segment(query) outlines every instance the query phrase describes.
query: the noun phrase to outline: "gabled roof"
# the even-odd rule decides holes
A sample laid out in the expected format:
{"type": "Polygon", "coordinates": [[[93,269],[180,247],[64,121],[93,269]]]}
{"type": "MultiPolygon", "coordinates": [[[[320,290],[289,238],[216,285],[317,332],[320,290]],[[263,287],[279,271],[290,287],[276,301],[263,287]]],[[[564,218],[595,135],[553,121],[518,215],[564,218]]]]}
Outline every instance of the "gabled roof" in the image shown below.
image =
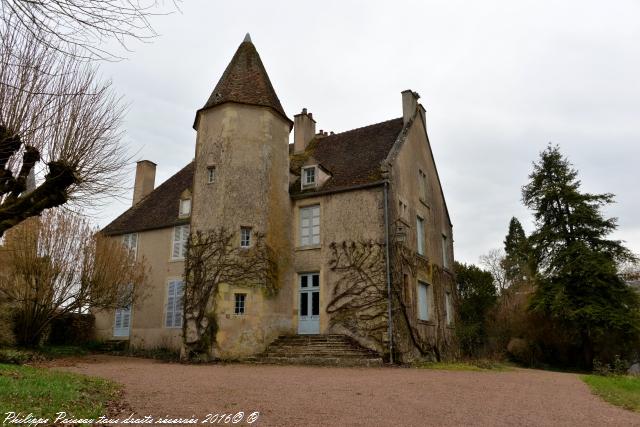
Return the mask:
{"type": "Polygon", "coordinates": [[[179,218],[179,203],[180,197],[184,190],[192,188],[194,169],[194,162],[192,162],[156,188],[138,203],[130,208],[105,227],[102,232],[108,235],[115,235],[161,228],[189,223],[189,218],[179,218]]]}
{"type": "Polygon", "coordinates": [[[257,51],[248,34],[240,45],[214,89],[204,107],[197,112],[194,127],[196,127],[199,114],[202,111],[227,102],[234,102],[271,108],[291,124],[293,123],[287,116],[279,100],[257,51]]]}
{"type": "Polygon", "coordinates": [[[399,118],[327,136],[318,136],[310,142],[305,152],[291,155],[291,173],[300,175],[300,167],[310,156],[333,176],[320,188],[301,190],[299,178],[291,184],[290,191],[291,196],[341,191],[354,187],[381,182],[383,180],[381,164],[386,158],[403,128],[403,119],[399,118]]]}

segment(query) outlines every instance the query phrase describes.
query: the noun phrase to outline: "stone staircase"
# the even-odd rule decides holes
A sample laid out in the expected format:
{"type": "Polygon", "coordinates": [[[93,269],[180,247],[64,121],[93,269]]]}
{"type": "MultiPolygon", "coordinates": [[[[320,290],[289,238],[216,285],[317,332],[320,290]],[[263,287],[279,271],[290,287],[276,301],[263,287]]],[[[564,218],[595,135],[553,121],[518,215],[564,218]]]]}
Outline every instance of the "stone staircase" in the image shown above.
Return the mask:
{"type": "Polygon", "coordinates": [[[335,366],[382,366],[382,359],[378,353],[360,346],[356,341],[346,335],[299,335],[281,336],[277,339],[261,354],[246,360],[255,363],[288,364],[328,365],[335,366]]]}
{"type": "Polygon", "coordinates": [[[103,341],[97,349],[102,352],[115,352],[124,351],[128,347],[129,341],[127,340],[110,339],[110,340],[103,341]]]}

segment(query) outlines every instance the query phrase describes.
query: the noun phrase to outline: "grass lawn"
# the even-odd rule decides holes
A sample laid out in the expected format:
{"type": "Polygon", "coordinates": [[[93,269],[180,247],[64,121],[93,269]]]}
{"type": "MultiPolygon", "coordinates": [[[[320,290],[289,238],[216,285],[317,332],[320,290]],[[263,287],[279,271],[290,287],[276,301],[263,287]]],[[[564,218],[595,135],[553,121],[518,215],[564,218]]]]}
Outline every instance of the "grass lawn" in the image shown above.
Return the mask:
{"type": "Polygon", "coordinates": [[[640,378],[625,376],[612,376],[586,375],[582,377],[584,382],[588,384],[593,393],[601,397],[606,401],[613,404],[633,411],[640,412],[640,378]]]}
{"type": "Polygon", "coordinates": [[[449,371],[475,371],[479,372],[490,371],[509,371],[513,369],[512,367],[506,364],[487,360],[480,360],[476,361],[446,362],[428,362],[417,364],[416,367],[424,369],[451,370],[449,371]]]}
{"type": "Polygon", "coordinates": [[[107,402],[116,398],[119,388],[116,384],[107,380],[25,366],[0,364],[0,419],[5,419],[5,412],[22,412],[22,416],[32,413],[36,417],[55,419],[57,412],[63,411],[76,418],[96,418],[101,415],[105,415],[107,402]]]}

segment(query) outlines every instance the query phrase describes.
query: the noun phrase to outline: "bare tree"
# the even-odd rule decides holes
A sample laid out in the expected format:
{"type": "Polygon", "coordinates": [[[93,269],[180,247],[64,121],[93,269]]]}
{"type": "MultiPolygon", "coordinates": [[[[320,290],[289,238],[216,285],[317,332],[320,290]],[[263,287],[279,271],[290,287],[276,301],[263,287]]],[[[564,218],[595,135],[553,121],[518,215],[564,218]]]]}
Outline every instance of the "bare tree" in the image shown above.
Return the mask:
{"type": "Polygon", "coordinates": [[[189,237],[187,255],[185,261],[185,289],[183,301],[183,345],[182,358],[192,360],[210,360],[217,330],[216,319],[216,302],[220,284],[261,288],[269,294],[277,293],[277,266],[273,252],[267,244],[262,234],[254,233],[254,244],[249,248],[242,248],[237,245],[237,237],[235,233],[221,227],[213,230],[193,232],[189,237]]]}
{"type": "MultiPolygon", "coordinates": [[[[130,39],[145,40],[154,37],[156,33],[148,20],[154,15],[160,14],[161,3],[157,0],[57,0],[43,1],[21,0],[0,0],[0,19],[11,26],[23,36],[36,39],[40,43],[54,48],[64,54],[85,59],[119,59],[116,55],[104,47],[105,41],[116,40],[125,50],[130,39]]],[[[173,0],[172,5],[177,5],[173,0]]]]}
{"type": "Polygon", "coordinates": [[[48,210],[39,218],[31,218],[13,229],[7,234],[1,254],[3,261],[0,271],[0,302],[13,307],[16,313],[16,341],[23,346],[37,346],[52,321],[64,314],[82,312],[90,309],[113,309],[129,306],[143,296],[146,279],[146,270],[143,262],[135,262],[132,253],[118,240],[99,235],[84,216],[61,209],[48,210]]]}
{"type": "Polygon", "coordinates": [[[94,67],[68,56],[60,55],[54,45],[41,43],[35,38],[23,35],[0,21],[0,237],[8,229],[29,217],[38,215],[44,210],[73,201],[80,205],[94,205],[105,197],[120,194],[122,170],[130,160],[122,143],[120,127],[123,110],[120,99],[115,96],[108,82],[101,82],[94,67]],[[27,178],[31,173],[42,182],[27,193],[27,178]]]}
{"type": "Polygon", "coordinates": [[[493,276],[495,285],[501,295],[509,286],[504,265],[505,254],[503,250],[499,249],[491,249],[487,254],[480,256],[480,264],[486,268],[493,276]]]}

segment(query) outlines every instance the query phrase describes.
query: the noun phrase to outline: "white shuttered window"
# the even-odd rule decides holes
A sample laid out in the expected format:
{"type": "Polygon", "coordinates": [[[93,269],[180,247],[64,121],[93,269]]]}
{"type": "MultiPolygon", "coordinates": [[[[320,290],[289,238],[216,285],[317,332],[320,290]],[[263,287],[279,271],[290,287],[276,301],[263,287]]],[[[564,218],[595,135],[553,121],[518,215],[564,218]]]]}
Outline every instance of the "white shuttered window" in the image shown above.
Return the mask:
{"type": "Polygon", "coordinates": [[[172,259],[184,259],[186,255],[187,245],[187,240],[189,235],[190,229],[190,225],[183,225],[174,227],[174,233],[172,245],[172,259]]]}
{"type": "Polygon", "coordinates": [[[133,253],[133,258],[135,259],[137,255],[137,233],[131,233],[123,235],[123,243],[126,248],[133,253]]]}
{"type": "Polygon", "coordinates": [[[300,246],[319,245],[320,243],[320,205],[315,205],[306,207],[300,208],[300,246]]]}
{"type": "Polygon", "coordinates": [[[182,327],[183,301],[184,286],[182,281],[178,280],[173,280],[168,282],[168,290],[165,325],[168,328],[177,328],[182,327]]]}

